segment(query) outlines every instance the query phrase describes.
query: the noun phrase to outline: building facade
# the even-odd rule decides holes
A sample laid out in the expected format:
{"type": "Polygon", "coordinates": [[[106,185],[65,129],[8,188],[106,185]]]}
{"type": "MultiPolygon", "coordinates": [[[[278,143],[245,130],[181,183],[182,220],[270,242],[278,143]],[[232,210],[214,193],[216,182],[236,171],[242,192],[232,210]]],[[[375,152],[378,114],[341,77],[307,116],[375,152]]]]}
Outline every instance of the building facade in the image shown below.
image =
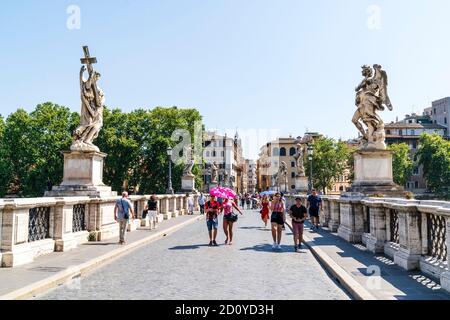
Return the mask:
{"type": "Polygon", "coordinates": [[[424,114],[430,117],[433,124],[441,125],[445,127],[445,135],[448,136],[450,135],[450,97],[445,97],[447,98],[440,99],[432,102],[432,106],[424,110],[424,114]]]}
{"type": "Polygon", "coordinates": [[[212,181],[211,172],[211,167],[214,162],[218,169],[218,181],[219,185],[233,188],[240,192],[244,186],[243,179],[243,171],[244,161],[242,157],[242,143],[237,134],[234,138],[229,137],[226,135],[221,135],[216,132],[205,132],[203,139],[203,161],[202,170],[204,186],[204,191],[207,192],[212,181]]]}
{"type": "Polygon", "coordinates": [[[252,194],[256,192],[257,190],[257,165],[256,161],[247,159],[245,162],[246,162],[247,182],[247,190],[244,192],[252,193],[252,194]]]}
{"type": "MultiPolygon", "coordinates": [[[[413,161],[416,161],[415,156],[418,150],[420,137],[423,133],[433,134],[437,134],[441,136],[445,136],[448,128],[435,122],[427,109],[423,115],[411,114],[413,115],[406,115],[403,120],[391,123],[385,126],[386,134],[386,142],[388,145],[402,143],[406,143],[410,149],[410,156],[413,161]]],[[[412,176],[406,184],[405,189],[414,193],[419,194],[427,191],[427,184],[423,174],[423,168],[415,163],[412,176]]]]}

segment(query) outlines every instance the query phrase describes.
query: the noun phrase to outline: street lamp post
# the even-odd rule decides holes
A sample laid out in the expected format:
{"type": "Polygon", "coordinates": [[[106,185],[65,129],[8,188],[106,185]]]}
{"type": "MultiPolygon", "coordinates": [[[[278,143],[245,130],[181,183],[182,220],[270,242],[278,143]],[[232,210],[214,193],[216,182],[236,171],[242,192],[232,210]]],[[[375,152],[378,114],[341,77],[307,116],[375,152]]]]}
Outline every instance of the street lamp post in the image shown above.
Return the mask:
{"type": "Polygon", "coordinates": [[[171,147],[168,147],[167,152],[168,157],[169,161],[168,174],[168,183],[167,194],[174,194],[174,191],[172,185],[172,157],[173,151],[171,147]]]}
{"type": "Polygon", "coordinates": [[[309,189],[310,193],[314,187],[313,180],[313,158],[314,150],[312,146],[308,146],[307,153],[308,151],[308,158],[310,162],[310,176],[309,189]]]}

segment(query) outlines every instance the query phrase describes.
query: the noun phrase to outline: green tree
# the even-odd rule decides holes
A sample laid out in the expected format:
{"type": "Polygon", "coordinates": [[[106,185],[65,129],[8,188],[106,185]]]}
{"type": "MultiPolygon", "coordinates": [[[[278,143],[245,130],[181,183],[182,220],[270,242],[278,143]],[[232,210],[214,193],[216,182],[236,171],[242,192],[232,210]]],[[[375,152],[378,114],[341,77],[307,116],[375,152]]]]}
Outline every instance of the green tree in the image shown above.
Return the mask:
{"type": "MultiPolygon", "coordinates": [[[[345,170],[350,168],[351,154],[351,150],[344,142],[324,137],[322,137],[314,141],[313,146],[314,151],[312,164],[313,166],[313,178],[314,186],[325,194],[327,189],[331,189],[333,187],[333,183],[341,176],[345,173],[345,170]]],[[[310,173],[310,162],[306,160],[306,172],[310,173]]]]}
{"type": "Polygon", "coordinates": [[[393,174],[394,182],[399,185],[404,186],[411,176],[414,164],[410,156],[410,149],[407,143],[400,143],[398,144],[393,144],[388,146],[388,149],[394,152],[393,157],[393,174]]]}
{"type": "Polygon", "coordinates": [[[50,103],[39,104],[30,115],[21,108],[7,118],[2,141],[2,150],[7,161],[6,166],[10,172],[8,179],[10,188],[9,192],[23,196],[42,196],[46,189],[61,182],[63,169],[63,159],[61,151],[68,150],[71,140],[71,132],[79,121],[78,115],[70,112],[69,108],[50,103]]]}
{"type": "Polygon", "coordinates": [[[4,120],[2,116],[0,116],[0,197],[4,197],[9,189],[9,183],[11,179],[11,164],[7,156],[7,151],[6,146],[4,142],[4,133],[6,125],[4,120]]]}
{"type": "Polygon", "coordinates": [[[419,144],[420,144],[418,154],[419,163],[423,166],[424,173],[428,186],[432,192],[446,199],[450,199],[450,141],[446,140],[437,134],[429,135],[431,134],[423,134],[420,139],[419,144]]]}

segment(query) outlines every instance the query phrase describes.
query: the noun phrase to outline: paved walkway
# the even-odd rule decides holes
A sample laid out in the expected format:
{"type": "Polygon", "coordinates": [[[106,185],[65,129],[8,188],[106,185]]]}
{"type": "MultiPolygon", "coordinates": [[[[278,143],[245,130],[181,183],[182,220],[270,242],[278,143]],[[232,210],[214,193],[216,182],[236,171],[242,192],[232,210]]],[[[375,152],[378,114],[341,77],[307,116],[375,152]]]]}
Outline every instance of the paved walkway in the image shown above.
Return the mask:
{"type": "Polygon", "coordinates": [[[314,248],[318,248],[330,258],[365,289],[377,299],[388,300],[450,300],[450,294],[446,293],[436,282],[419,272],[407,272],[396,265],[391,259],[381,255],[376,255],[367,251],[365,247],[361,245],[353,245],[340,238],[336,235],[324,230],[312,233],[308,230],[305,235],[305,240],[314,248]],[[373,272],[378,272],[378,276],[373,276],[373,272]]]}
{"type": "MultiPolygon", "coordinates": [[[[98,258],[103,255],[112,254],[118,250],[127,248],[122,247],[117,244],[118,239],[112,239],[103,242],[87,243],[73,250],[62,253],[53,253],[39,257],[34,262],[19,267],[11,268],[0,268],[0,297],[30,285],[32,286],[40,282],[46,282],[49,277],[56,277],[69,269],[88,263],[98,258]]],[[[130,246],[135,244],[161,232],[165,232],[184,223],[189,223],[189,221],[196,218],[191,216],[181,216],[177,218],[162,222],[157,229],[151,230],[138,230],[127,235],[127,240],[130,246]]]]}
{"type": "MultiPolygon", "coordinates": [[[[82,278],[78,283],[60,287],[44,295],[36,297],[39,299],[191,299],[195,300],[204,299],[223,300],[236,299],[247,300],[251,299],[326,300],[349,300],[349,296],[326,273],[309,250],[305,249],[302,253],[293,253],[291,233],[283,238],[283,252],[273,252],[271,246],[271,231],[263,229],[258,213],[254,211],[247,211],[237,224],[235,242],[233,246],[208,247],[206,226],[203,220],[178,231],[173,235],[138,249],[122,257],[82,278]]],[[[218,238],[223,244],[224,235],[221,229],[218,238]]]]}

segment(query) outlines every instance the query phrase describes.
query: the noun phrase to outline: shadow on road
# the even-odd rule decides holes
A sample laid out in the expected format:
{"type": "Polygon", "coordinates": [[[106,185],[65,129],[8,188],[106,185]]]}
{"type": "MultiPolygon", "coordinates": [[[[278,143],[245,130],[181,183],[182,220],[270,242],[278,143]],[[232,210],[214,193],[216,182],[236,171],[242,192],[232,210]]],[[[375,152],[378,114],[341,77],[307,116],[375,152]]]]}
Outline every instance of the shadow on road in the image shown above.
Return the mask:
{"type": "MultiPolygon", "coordinates": [[[[265,244],[261,245],[256,245],[252,247],[250,247],[239,249],[242,251],[254,251],[258,252],[277,253],[286,253],[295,254],[294,249],[293,251],[293,246],[287,245],[283,245],[281,246],[281,250],[274,250],[270,244],[265,244]]],[[[304,249],[299,253],[306,253],[306,249],[304,249]]]]}
{"type": "Polygon", "coordinates": [[[209,247],[209,245],[207,244],[203,244],[199,245],[194,245],[178,246],[170,248],[168,249],[171,250],[193,250],[200,249],[202,247],[209,247]]]}

